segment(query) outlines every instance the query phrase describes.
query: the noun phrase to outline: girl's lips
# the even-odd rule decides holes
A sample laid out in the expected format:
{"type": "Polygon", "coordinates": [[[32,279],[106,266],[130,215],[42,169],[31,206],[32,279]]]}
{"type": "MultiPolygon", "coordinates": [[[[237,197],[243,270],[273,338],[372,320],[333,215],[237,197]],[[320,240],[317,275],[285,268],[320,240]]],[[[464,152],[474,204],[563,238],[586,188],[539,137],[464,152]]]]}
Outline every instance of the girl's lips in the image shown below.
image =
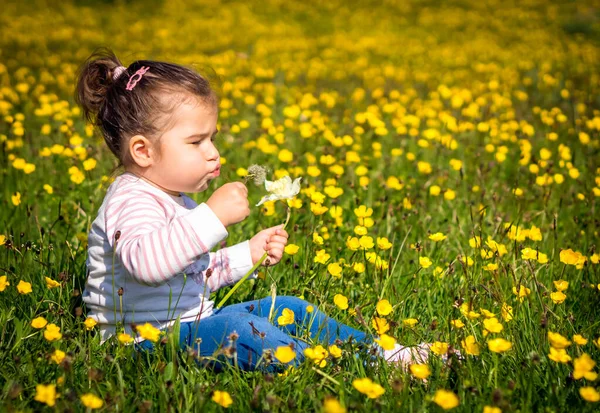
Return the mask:
{"type": "Polygon", "coordinates": [[[220,174],[220,167],[217,168],[211,173],[215,176],[219,176],[220,174]]]}

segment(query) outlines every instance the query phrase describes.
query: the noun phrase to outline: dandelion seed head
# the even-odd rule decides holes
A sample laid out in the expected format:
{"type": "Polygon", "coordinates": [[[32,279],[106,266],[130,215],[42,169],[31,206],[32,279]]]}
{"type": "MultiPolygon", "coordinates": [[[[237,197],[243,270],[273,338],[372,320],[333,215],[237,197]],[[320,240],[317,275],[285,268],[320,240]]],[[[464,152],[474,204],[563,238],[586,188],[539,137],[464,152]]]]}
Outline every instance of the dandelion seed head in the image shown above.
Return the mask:
{"type": "Polygon", "coordinates": [[[248,179],[252,179],[253,183],[257,186],[263,184],[266,179],[267,173],[269,172],[268,168],[263,166],[254,164],[247,168],[248,172],[248,179]]]}

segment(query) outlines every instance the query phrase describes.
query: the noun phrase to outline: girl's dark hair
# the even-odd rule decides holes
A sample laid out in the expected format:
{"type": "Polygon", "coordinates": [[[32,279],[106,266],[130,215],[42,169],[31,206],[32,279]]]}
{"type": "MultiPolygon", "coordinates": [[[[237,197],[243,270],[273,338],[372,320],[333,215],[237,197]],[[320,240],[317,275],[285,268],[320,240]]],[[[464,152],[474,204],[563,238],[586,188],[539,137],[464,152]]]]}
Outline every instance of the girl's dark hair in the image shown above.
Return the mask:
{"type": "Polygon", "coordinates": [[[193,70],[176,64],[146,60],[139,60],[134,62],[115,78],[115,74],[122,64],[111,50],[104,48],[96,50],[79,69],[76,91],[76,101],[82,107],[85,118],[99,128],[108,146],[122,164],[127,165],[130,159],[126,144],[129,138],[138,134],[154,139],[158,138],[176,107],[191,97],[198,99],[201,103],[216,106],[217,97],[208,80],[193,70]],[[132,90],[126,90],[129,79],[142,67],[149,68],[132,90]]]}

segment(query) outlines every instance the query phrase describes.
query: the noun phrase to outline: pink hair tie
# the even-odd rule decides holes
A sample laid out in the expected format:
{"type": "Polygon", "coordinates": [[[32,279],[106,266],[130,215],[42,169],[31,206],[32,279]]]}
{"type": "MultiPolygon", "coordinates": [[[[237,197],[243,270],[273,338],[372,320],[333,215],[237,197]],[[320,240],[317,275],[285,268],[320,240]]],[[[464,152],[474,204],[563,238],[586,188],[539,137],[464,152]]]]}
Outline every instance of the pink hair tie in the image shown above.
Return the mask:
{"type": "Polygon", "coordinates": [[[144,74],[149,70],[149,67],[141,67],[135,74],[131,76],[127,84],[126,89],[126,90],[131,91],[141,79],[144,74]]]}

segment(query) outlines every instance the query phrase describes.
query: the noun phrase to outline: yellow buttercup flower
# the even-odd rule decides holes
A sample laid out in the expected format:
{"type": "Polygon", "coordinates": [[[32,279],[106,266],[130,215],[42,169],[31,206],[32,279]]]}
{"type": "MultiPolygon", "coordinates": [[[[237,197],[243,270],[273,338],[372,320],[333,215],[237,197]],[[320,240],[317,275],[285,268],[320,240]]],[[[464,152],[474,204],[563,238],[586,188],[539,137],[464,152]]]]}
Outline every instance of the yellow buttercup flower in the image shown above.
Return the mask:
{"type": "Polygon", "coordinates": [[[474,336],[473,335],[469,335],[463,340],[461,340],[461,345],[465,351],[466,354],[476,356],[480,354],[480,347],[478,343],[476,341],[474,336]]]}
{"type": "Polygon", "coordinates": [[[215,390],[211,398],[212,401],[225,408],[227,408],[233,404],[233,401],[229,393],[225,391],[215,390]]]}
{"type": "Polygon", "coordinates": [[[433,401],[444,410],[448,410],[453,408],[459,406],[459,400],[455,393],[451,391],[441,389],[437,390],[433,398],[433,401]]]}
{"type": "Polygon", "coordinates": [[[431,375],[431,371],[428,365],[426,364],[412,364],[408,367],[412,375],[420,379],[425,379],[431,375]]]}
{"type": "Polygon", "coordinates": [[[293,360],[296,356],[296,354],[294,350],[289,346],[279,346],[276,350],[274,355],[276,359],[280,361],[282,363],[286,364],[293,360]]]}
{"type": "Polygon", "coordinates": [[[148,340],[152,342],[157,342],[159,338],[161,331],[153,326],[149,323],[145,323],[142,325],[138,325],[137,327],[137,331],[140,336],[141,337],[146,340],[148,340]]]}
{"type": "Polygon", "coordinates": [[[60,283],[48,277],[45,277],[45,280],[47,288],[50,289],[55,288],[60,286],[60,283]]]}
{"type": "Polygon", "coordinates": [[[7,276],[5,275],[1,276],[0,277],[0,292],[3,292],[10,284],[7,279],[7,276]]]}
{"type": "Polygon", "coordinates": [[[329,354],[327,350],[321,345],[316,346],[311,348],[307,348],[304,350],[304,354],[307,358],[312,359],[314,363],[320,367],[324,367],[326,364],[326,359],[329,354]]]}
{"type": "Polygon", "coordinates": [[[378,302],[376,306],[376,310],[378,314],[382,316],[386,316],[390,314],[393,310],[392,306],[391,305],[388,300],[384,299],[378,302]]]}
{"type": "Polygon", "coordinates": [[[56,341],[61,339],[62,337],[62,333],[60,333],[60,327],[52,323],[47,325],[44,334],[45,339],[49,341],[56,341]]]}
{"type": "Polygon", "coordinates": [[[348,307],[348,298],[341,294],[336,294],[334,297],[334,302],[336,306],[342,310],[346,310],[348,307]]]}
{"type": "Polygon", "coordinates": [[[132,336],[126,333],[119,333],[117,337],[120,343],[126,345],[131,344],[134,340],[132,336]]]}
{"type": "Polygon", "coordinates": [[[440,232],[436,232],[438,233],[430,234],[428,238],[433,241],[436,242],[438,242],[446,239],[448,237],[440,232]]]}
{"type": "Polygon", "coordinates": [[[295,314],[292,310],[288,308],[284,308],[282,311],[281,315],[277,318],[277,324],[281,326],[290,325],[295,323],[295,314]]]}
{"type": "Polygon", "coordinates": [[[86,330],[89,331],[93,330],[94,327],[98,324],[96,320],[88,316],[84,322],[84,323],[86,330]]]}
{"type": "Polygon", "coordinates": [[[488,340],[487,344],[490,351],[498,353],[502,353],[507,351],[511,349],[512,348],[512,344],[511,342],[501,338],[498,338],[494,339],[488,340]]]}
{"type": "Polygon", "coordinates": [[[48,323],[46,319],[42,317],[35,317],[31,322],[31,326],[37,329],[40,329],[45,327],[48,323]]]}
{"type": "Polygon", "coordinates": [[[328,349],[330,355],[335,358],[340,358],[342,355],[342,351],[336,344],[329,346],[328,349]]]}
{"type": "Polygon", "coordinates": [[[581,335],[577,334],[572,337],[572,338],[575,343],[580,346],[586,345],[588,342],[588,340],[584,337],[581,335]]]}
{"type": "Polygon", "coordinates": [[[43,384],[37,384],[36,387],[36,393],[34,399],[39,402],[43,403],[51,407],[53,407],[55,404],[57,396],[56,391],[56,385],[52,384],[45,385],[43,384]]]}
{"type": "Polygon", "coordinates": [[[332,263],[327,266],[327,269],[329,273],[332,277],[336,278],[340,278],[342,274],[343,269],[341,265],[338,263],[332,263]]]}
{"type": "Polygon", "coordinates": [[[299,246],[294,244],[287,244],[284,248],[285,253],[289,255],[295,255],[299,250],[299,246]]]}
{"type": "Polygon", "coordinates": [[[326,397],[323,403],[323,412],[326,413],[346,413],[347,411],[345,407],[336,399],[332,397],[326,397]]]}
{"type": "Polygon", "coordinates": [[[556,304],[562,304],[565,300],[567,296],[562,292],[560,291],[555,291],[557,292],[552,292],[550,295],[551,300],[556,304]]]}
{"type": "Polygon", "coordinates": [[[581,397],[585,400],[589,402],[596,402],[600,401],[600,392],[599,392],[592,387],[590,386],[586,386],[588,387],[581,387],[579,390],[581,397]]]}
{"type": "Polygon", "coordinates": [[[396,340],[392,337],[386,334],[382,334],[379,338],[374,340],[379,344],[379,346],[385,350],[393,350],[396,344],[396,340]]]}
{"type": "Polygon", "coordinates": [[[52,355],[51,354],[50,360],[54,361],[56,364],[60,364],[65,358],[66,357],[66,353],[58,349],[56,349],[52,355]]]}
{"type": "Polygon", "coordinates": [[[558,363],[566,363],[570,361],[571,361],[571,357],[567,354],[565,348],[557,349],[553,347],[550,347],[550,352],[548,355],[549,358],[554,361],[558,363]]]}
{"type": "Polygon", "coordinates": [[[352,384],[355,389],[364,394],[369,398],[373,398],[374,399],[379,397],[385,393],[385,389],[380,385],[374,382],[369,378],[362,378],[353,380],[352,384]]]}
{"type": "Polygon", "coordinates": [[[586,353],[583,353],[580,357],[575,359],[573,362],[574,371],[573,372],[573,379],[578,380],[584,378],[590,381],[596,381],[598,374],[592,371],[596,364],[594,360],[586,353]]]}
{"type": "Polygon", "coordinates": [[[548,339],[549,341],[551,346],[557,349],[562,349],[566,348],[571,345],[571,341],[570,341],[565,337],[559,334],[560,333],[555,333],[550,331],[547,333],[548,339]]]}
{"type": "Polygon", "coordinates": [[[21,280],[17,286],[17,290],[20,294],[27,295],[25,294],[30,294],[32,291],[31,283],[21,280]]]}
{"type": "Polygon", "coordinates": [[[372,321],[372,325],[375,330],[377,334],[381,335],[385,333],[390,329],[388,321],[384,318],[374,317],[372,321]]]}

